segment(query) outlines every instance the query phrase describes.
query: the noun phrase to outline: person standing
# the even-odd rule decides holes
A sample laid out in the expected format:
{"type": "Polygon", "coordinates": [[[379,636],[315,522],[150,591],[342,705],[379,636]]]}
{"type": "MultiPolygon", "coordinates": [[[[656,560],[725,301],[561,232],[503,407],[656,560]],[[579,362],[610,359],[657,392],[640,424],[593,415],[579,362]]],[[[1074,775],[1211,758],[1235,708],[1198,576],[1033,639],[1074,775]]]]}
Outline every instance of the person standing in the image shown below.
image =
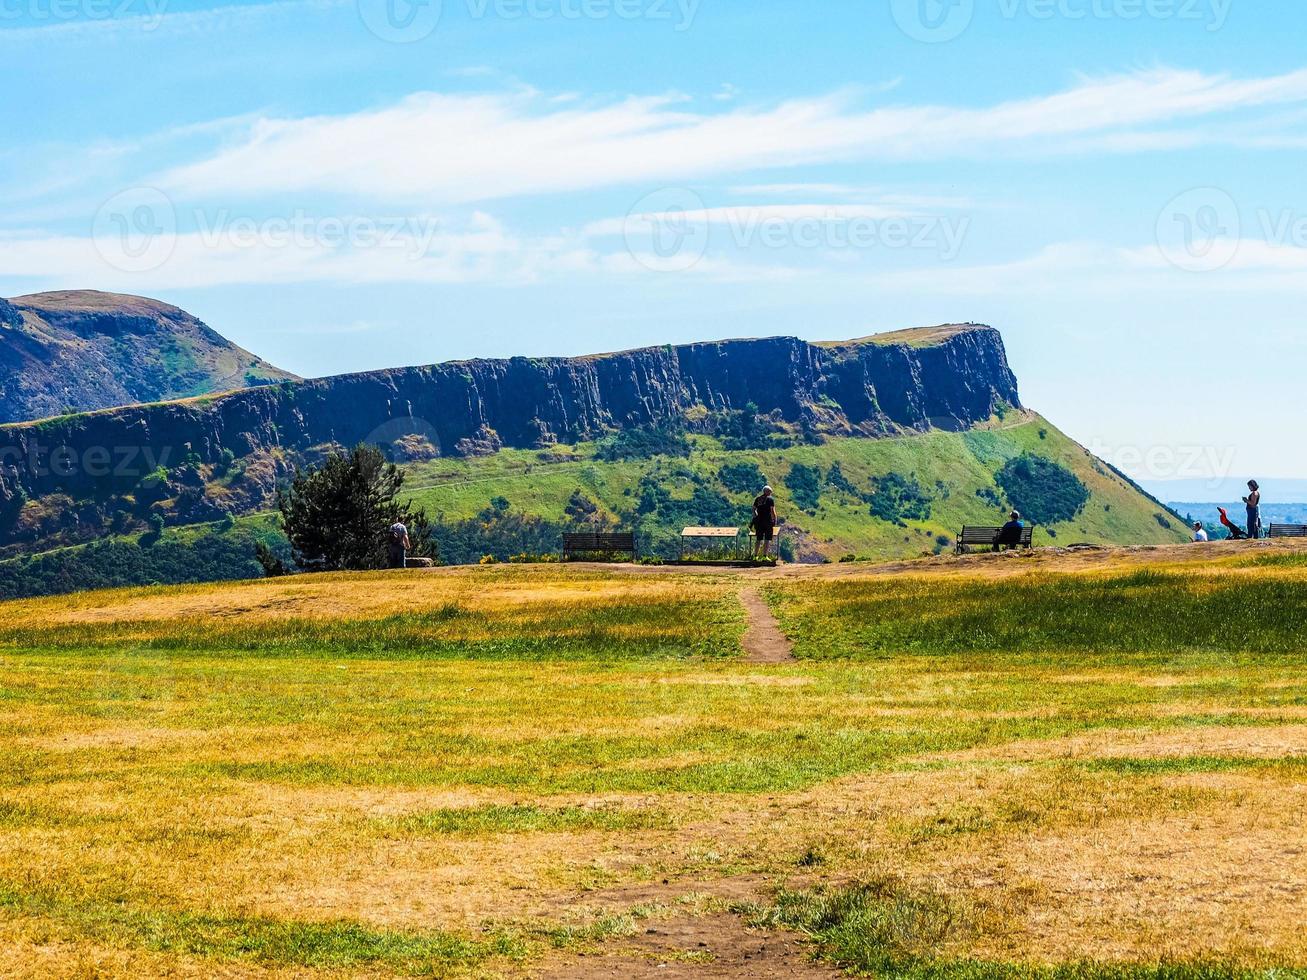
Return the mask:
{"type": "Polygon", "coordinates": [[[389,568],[401,569],[406,568],[407,553],[411,546],[407,528],[402,522],[397,522],[389,528],[388,543],[389,568]]]}
{"type": "Polygon", "coordinates": [[[776,512],[773,488],[766,485],[753,504],[752,526],[756,535],[756,543],[754,555],[755,561],[760,557],[769,557],[769,549],[774,537],[776,522],[776,512]]]}
{"type": "Polygon", "coordinates": [[[1262,529],[1261,510],[1261,503],[1262,497],[1259,484],[1256,480],[1250,480],[1248,484],[1249,496],[1242,498],[1247,508],[1248,530],[1248,537],[1255,540],[1260,538],[1262,529]]]}

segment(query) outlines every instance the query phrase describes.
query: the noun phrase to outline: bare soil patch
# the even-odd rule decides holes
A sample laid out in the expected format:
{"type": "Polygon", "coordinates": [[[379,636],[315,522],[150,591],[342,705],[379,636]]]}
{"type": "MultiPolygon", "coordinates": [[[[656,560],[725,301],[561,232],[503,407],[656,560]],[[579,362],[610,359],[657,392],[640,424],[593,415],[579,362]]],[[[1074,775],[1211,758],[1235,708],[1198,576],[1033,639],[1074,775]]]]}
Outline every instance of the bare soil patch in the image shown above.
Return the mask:
{"type": "Polygon", "coordinates": [[[606,978],[629,980],[680,978],[834,978],[842,975],[836,970],[813,961],[811,949],[794,934],[751,929],[743,920],[728,913],[698,918],[671,919],[646,926],[641,933],[626,940],[609,942],[602,953],[549,966],[535,975],[543,980],[584,980],[606,978]]]}
{"type": "Polygon", "coordinates": [[[791,643],[782,632],[773,614],[757,588],[744,588],[740,594],[740,600],[746,612],[748,627],[743,639],[743,645],[749,663],[772,664],[795,662],[791,643]]]}

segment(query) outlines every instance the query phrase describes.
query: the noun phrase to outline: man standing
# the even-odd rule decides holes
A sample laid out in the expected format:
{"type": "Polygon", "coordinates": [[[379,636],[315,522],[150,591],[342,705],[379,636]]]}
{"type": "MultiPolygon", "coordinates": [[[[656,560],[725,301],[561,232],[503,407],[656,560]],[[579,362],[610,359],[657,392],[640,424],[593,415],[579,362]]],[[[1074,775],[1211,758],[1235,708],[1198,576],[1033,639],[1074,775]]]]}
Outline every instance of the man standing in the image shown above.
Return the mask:
{"type": "Polygon", "coordinates": [[[401,522],[396,522],[389,530],[388,551],[389,567],[399,569],[406,568],[406,557],[411,545],[406,526],[401,522]]]}
{"type": "Polygon", "coordinates": [[[753,506],[753,518],[752,523],[756,536],[754,559],[761,557],[769,557],[769,547],[774,538],[776,522],[776,513],[773,489],[765,485],[760,496],[755,499],[753,506]]]}

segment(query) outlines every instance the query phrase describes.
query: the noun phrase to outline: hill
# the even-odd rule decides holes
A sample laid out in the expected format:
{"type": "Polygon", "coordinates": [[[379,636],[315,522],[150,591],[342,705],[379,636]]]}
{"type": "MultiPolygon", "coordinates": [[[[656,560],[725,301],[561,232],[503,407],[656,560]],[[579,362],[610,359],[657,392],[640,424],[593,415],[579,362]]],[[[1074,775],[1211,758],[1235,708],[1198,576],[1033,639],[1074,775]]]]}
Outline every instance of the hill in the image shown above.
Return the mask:
{"type": "Polygon", "coordinates": [[[205,397],[142,405],[0,427],[0,548],[0,594],[12,595],[141,582],[247,575],[253,539],[277,546],[276,527],[245,519],[268,511],[279,480],[330,451],[363,442],[378,444],[408,471],[410,492],[434,521],[443,560],[456,563],[556,552],[566,528],[616,526],[635,528],[643,555],[673,557],[680,528],[692,524],[745,525],[752,496],[769,480],[781,503],[784,556],[808,562],[894,558],[947,551],[963,523],[994,523],[1015,505],[1037,524],[1038,543],[1168,543],[1185,537],[1178,517],[1023,405],[998,331],[964,323],[817,345],[793,338],[727,341],[569,358],[477,360],[283,383],[205,397]]]}
{"type": "Polygon", "coordinates": [[[139,297],[84,290],[33,294],[0,301],[0,422],[15,422],[136,403],[174,399],[293,378],[232,343],[200,321],[174,306],[139,297]]]}

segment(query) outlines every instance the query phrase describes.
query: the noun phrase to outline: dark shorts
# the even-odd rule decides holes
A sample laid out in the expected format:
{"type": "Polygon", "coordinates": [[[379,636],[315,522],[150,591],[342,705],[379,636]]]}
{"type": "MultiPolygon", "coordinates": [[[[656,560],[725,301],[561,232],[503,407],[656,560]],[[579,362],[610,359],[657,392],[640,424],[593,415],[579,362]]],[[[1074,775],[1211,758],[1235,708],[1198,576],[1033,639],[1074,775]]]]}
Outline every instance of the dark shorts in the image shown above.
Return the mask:
{"type": "Polygon", "coordinates": [[[766,541],[770,541],[774,539],[774,526],[760,525],[755,525],[755,532],[759,540],[766,541]]]}

